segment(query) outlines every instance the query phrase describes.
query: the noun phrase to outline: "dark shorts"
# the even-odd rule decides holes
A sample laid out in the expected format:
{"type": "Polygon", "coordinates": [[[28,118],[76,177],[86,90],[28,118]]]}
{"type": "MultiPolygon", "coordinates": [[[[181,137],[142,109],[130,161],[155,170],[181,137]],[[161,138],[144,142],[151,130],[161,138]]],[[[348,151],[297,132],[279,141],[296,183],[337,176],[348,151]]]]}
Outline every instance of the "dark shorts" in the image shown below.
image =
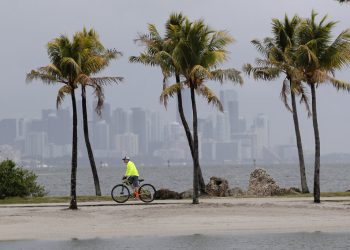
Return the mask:
{"type": "Polygon", "coordinates": [[[131,184],[132,182],[133,187],[138,187],[139,185],[138,176],[130,176],[129,178],[128,176],[128,180],[131,184]]]}

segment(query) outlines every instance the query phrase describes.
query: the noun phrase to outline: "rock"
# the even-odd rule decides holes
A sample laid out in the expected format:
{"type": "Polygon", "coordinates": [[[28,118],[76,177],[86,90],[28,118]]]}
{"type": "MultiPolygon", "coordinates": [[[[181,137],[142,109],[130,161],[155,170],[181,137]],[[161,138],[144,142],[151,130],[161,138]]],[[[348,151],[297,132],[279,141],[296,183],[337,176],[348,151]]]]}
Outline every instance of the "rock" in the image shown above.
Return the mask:
{"type": "Polygon", "coordinates": [[[168,199],[181,199],[181,197],[179,193],[168,189],[161,189],[157,190],[155,195],[155,199],[161,200],[168,199]]]}
{"type": "Polygon", "coordinates": [[[209,182],[206,186],[206,191],[208,195],[212,196],[223,197],[228,195],[228,190],[229,188],[228,181],[222,178],[215,177],[211,177],[209,182]]]}
{"type": "Polygon", "coordinates": [[[250,175],[249,185],[247,193],[250,195],[267,196],[278,195],[280,192],[280,188],[273,178],[263,169],[255,169],[250,175]]]}
{"type": "Polygon", "coordinates": [[[244,196],[246,192],[240,188],[239,187],[235,187],[235,188],[230,189],[227,191],[227,195],[230,196],[237,197],[244,196]]]}
{"type": "Polygon", "coordinates": [[[288,190],[290,190],[290,193],[299,194],[301,194],[302,193],[300,189],[296,187],[292,187],[288,190]]]}
{"type": "Polygon", "coordinates": [[[181,193],[180,192],[180,197],[183,199],[188,199],[193,197],[193,189],[191,189],[186,191],[185,191],[181,193]]]}

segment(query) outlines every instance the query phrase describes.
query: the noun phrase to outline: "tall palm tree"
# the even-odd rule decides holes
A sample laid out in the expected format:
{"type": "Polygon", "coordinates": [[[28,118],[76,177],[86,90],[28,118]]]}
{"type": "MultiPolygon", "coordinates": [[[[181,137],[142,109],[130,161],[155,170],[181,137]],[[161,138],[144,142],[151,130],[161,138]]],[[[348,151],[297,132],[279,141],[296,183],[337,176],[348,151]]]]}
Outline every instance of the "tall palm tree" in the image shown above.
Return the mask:
{"type": "Polygon", "coordinates": [[[80,60],[82,72],[84,72],[84,76],[79,83],[81,87],[82,105],[83,123],[84,137],[89,159],[94,181],[96,195],[101,197],[101,190],[97,170],[91,145],[89,137],[86,92],[86,87],[89,86],[94,89],[94,93],[98,101],[97,100],[96,112],[101,116],[101,110],[103,106],[104,100],[103,86],[110,83],[117,83],[123,80],[121,77],[91,77],[98,73],[109,65],[110,61],[117,58],[121,53],[115,50],[106,50],[99,39],[98,35],[95,30],[91,29],[88,31],[84,28],[82,32],[77,32],[75,35],[84,50],[84,57],[80,60]]]}
{"type": "Polygon", "coordinates": [[[58,99],[66,94],[70,94],[72,103],[73,117],[72,153],[71,168],[71,192],[70,190],[71,199],[69,209],[77,209],[76,190],[77,157],[77,113],[75,91],[77,87],[78,79],[81,74],[81,69],[78,63],[79,58],[83,52],[79,49],[79,45],[76,39],[70,40],[66,35],[62,35],[47,43],[47,51],[51,64],[31,71],[27,76],[26,80],[29,82],[35,80],[40,80],[44,83],[52,85],[58,83],[63,85],[59,90],[58,95],[58,99]]]}
{"type": "MultiPolygon", "coordinates": [[[[161,68],[163,75],[163,89],[167,88],[167,81],[171,76],[175,76],[176,83],[173,87],[175,88],[177,98],[178,110],[190,149],[192,158],[194,157],[193,138],[187,121],[184,113],[182,97],[182,89],[183,89],[176,63],[172,57],[175,49],[181,38],[181,27],[187,19],[182,13],[172,13],[166,23],[166,34],[163,39],[154,25],[150,24],[148,28],[149,33],[141,35],[136,40],[146,47],[146,51],[139,56],[134,56],[130,57],[130,62],[136,62],[154,66],[157,65],[161,68]]],[[[206,193],[205,184],[200,165],[198,169],[199,186],[201,193],[206,193]]],[[[167,106],[168,97],[161,95],[161,101],[166,108],[167,106]]]]}
{"type": "Polygon", "coordinates": [[[294,51],[296,46],[296,37],[298,25],[300,24],[300,17],[294,16],[290,21],[286,14],[283,22],[277,19],[272,19],[272,28],[273,38],[265,38],[263,42],[257,40],[253,40],[252,43],[262,55],[262,59],[258,58],[257,61],[258,66],[254,67],[249,64],[244,65],[244,70],[248,75],[252,74],[255,79],[269,80],[270,81],[279,78],[281,74],[285,74],[285,79],[282,84],[281,97],[282,100],[287,109],[292,112],[294,124],[298,152],[301,183],[301,188],[303,193],[309,193],[306,177],[305,169],[305,165],[300,132],[295,96],[297,94],[301,94],[301,100],[305,103],[308,110],[309,111],[308,99],[302,84],[302,73],[296,68],[294,51]],[[292,109],[288,102],[288,97],[289,93],[291,97],[292,109]]]}
{"type": "MultiPolygon", "coordinates": [[[[198,145],[197,110],[196,97],[196,93],[206,97],[209,103],[216,105],[222,111],[222,106],[219,100],[211,89],[206,86],[205,82],[209,80],[216,81],[222,83],[226,80],[242,84],[243,80],[240,75],[240,72],[234,69],[218,69],[219,65],[227,60],[228,51],[225,49],[227,45],[233,42],[233,38],[225,31],[215,31],[211,29],[201,20],[193,22],[186,20],[180,31],[181,37],[172,55],[177,66],[179,74],[183,79],[183,86],[189,88],[191,93],[191,98],[193,117],[193,163],[194,167],[193,172],[193,204],[199,204],[198,175],[199,162],[198,145]]],[[[163,98],[174,95],[180,86],[172,85],[164,90],[162,94],[163,98]]]]}
{"type": "Polygon", "coordinates": [[[47,49],[51,64],[34,70],[27,74],[27,81],[39,80],[50,85],[59,83],[64,85],[58,91],[56,104],[58,108],[66,95],[70,95],[72,100],[73,118],[72,154],[71,175],[71,194],[70,209],[77,209],[76,190],[77,156],[77,113],[75,91],[79,84],[83,86],[90,86],[94,88],[95,94],[98,98],[100,105],[103,104],[103,86],[108,83],[120,81],[121,79],[117,77],[91,77],[90,75],[98,72],[109,63],[103,63],[106,58],[110,57],[109,53],[115,52],[109,52],[102,56],[97,53],[98,49],[93,45],[97,42],[92,39],[90,41],[87,36],[83,38],[82,33],[76,33],[71,41],[67,36],[62,35],[54,39],[47,44],[47,49]]]}
{"type": "Polygon", "coordinates": [[[342,68],[350,63],[350,30],[346,30],[342,32],[332,41],[332,31],[336,23],[337,22],[326,22],[327,16],[323,17],[320,22],[316,22],[317,13],[312,11],[311,17],[303,21],[298,32],[298,47],[296,51],[296,62],[303,73],[303,77],[311,89],[312,101],[312,116],[315,141],[315,154],[314,177],[314,203],[320,203],[320,139],[318,125],[316,98],[316,87],[323,83],[330,82],[334,87],[338,89],[350,91],[350,85],[347,83],[334,78],[334,72],[342,68]]]}

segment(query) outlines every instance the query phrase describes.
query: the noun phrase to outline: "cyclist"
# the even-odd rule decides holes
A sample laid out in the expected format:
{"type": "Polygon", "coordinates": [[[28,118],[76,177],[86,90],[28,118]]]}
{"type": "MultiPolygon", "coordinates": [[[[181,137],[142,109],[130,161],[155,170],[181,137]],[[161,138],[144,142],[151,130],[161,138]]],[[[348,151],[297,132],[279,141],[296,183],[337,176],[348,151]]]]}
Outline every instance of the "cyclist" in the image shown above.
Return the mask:
{"type": "Polygon", "coordinates": [[[138,191],[139,187],[139,179],[138,181],[139,174],[137,169],[135,165],[130,159],[128,156],[126,156],[122,159],[126,165],[126,169],[125,174],[123,177],[123,180],[126,179],[133,185],[133,190],[135,194],[135,198],[138,199],[139,199],[139,195],[138,191]]]}

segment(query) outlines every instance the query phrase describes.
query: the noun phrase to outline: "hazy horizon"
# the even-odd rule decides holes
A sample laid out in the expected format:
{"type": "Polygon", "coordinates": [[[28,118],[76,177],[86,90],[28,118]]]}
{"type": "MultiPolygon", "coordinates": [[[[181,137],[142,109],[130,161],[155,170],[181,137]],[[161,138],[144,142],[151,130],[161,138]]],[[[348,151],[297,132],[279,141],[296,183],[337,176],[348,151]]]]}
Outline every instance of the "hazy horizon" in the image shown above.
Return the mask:
{"type": "MultiPolygon", "coordinates": [[[[155,24],[161,32],[170,12],[181,12],[192,20],[202,18],[215,30],[227,30],[236,40],[229,48],[230,58],[223,67],[234,67],[240,71],[243,63],[253,63],[258,54],[250,42],[254,38],[262,39],[271,34],[271,19],[297,14],[302,17],[309,17],[313,9],[319,13],[318,20],[328,13],[328,21],[339,21],[335,30],[335,35],[350,26],[350,4],[340,4],[334,0],[315,0],[305,1],[301,0],[229,1],[187,1],[183,0],[175,1],[134,1],[130,2],[118,1],[66,1],[36,1],[2,0],[0,4],[0,29],[2,36],[0,51],[2,58],[0,62],[1,79],[0,110],[0,120],[6,118],[38,118],[42,109],[55,108],[56,94],[59,86],[46,86],[39,82],[25,84],[25,76],[30,70],[49,64],[46,49],[46,43],[63,33],[70,36],[84,27],[93,28],[97,31],[104,45],[108,48],[114,48],[124,53],[123,57],[113,63],[103,74],[122,76],[126,79],[121,85],[106,88],[106,102],[110,103],[112,108],[121,107],[127,109],[134,107],[144,107],[148,109],[160,111],[168,120],[175,119],[175,99],[166,111],[159,103],[159,96],[161,89],[162,77],[159,69],[128,63],[129,56],[136,55],[144,49],[133,43],[138,33],[146,32],[148,23],[155,24]]],[[[272,145],[288,142],[290,138],[294,138],[294,128],[291,114],[287,112],[279,97],[282,80],[271,82],[256,82],[243,74],[246,83],[241,87],[227,83],[222,86],[217,83],[209,84],[219,96],[219,90],[235,88],[239,97],[239,112],[250,124],[256,114],[263,113],[269,117],[272,145]]],[[[349,93],[341,92],[326,84],[319,87],[317,92],[318,102],[318,112],[321,142],[321,153],[343,152],[350,153],[350,131],[348,127],[350,123],[350,115],[345,109],[350,103],[349,93]],[[345,112],[341,112],[344,106],[345,112]]],[[[305,108],[299,105],[298,109],[304,146],[305,150],[313,150],[313,132],[311,119],[307,119],[305,108]]],[[[217,111],[202,101],[199,110],[199,117],[206,117],[209,113],[217,111]]],[[[344,70],[335,74],[338,78],[350,82],[350,68],[344,68],[344,70]]],[[[70,101],[68,97],[62,106],[70,108],[70,101]]],[[[94,100],[89,96],[90,103],[94,100]]]]}

